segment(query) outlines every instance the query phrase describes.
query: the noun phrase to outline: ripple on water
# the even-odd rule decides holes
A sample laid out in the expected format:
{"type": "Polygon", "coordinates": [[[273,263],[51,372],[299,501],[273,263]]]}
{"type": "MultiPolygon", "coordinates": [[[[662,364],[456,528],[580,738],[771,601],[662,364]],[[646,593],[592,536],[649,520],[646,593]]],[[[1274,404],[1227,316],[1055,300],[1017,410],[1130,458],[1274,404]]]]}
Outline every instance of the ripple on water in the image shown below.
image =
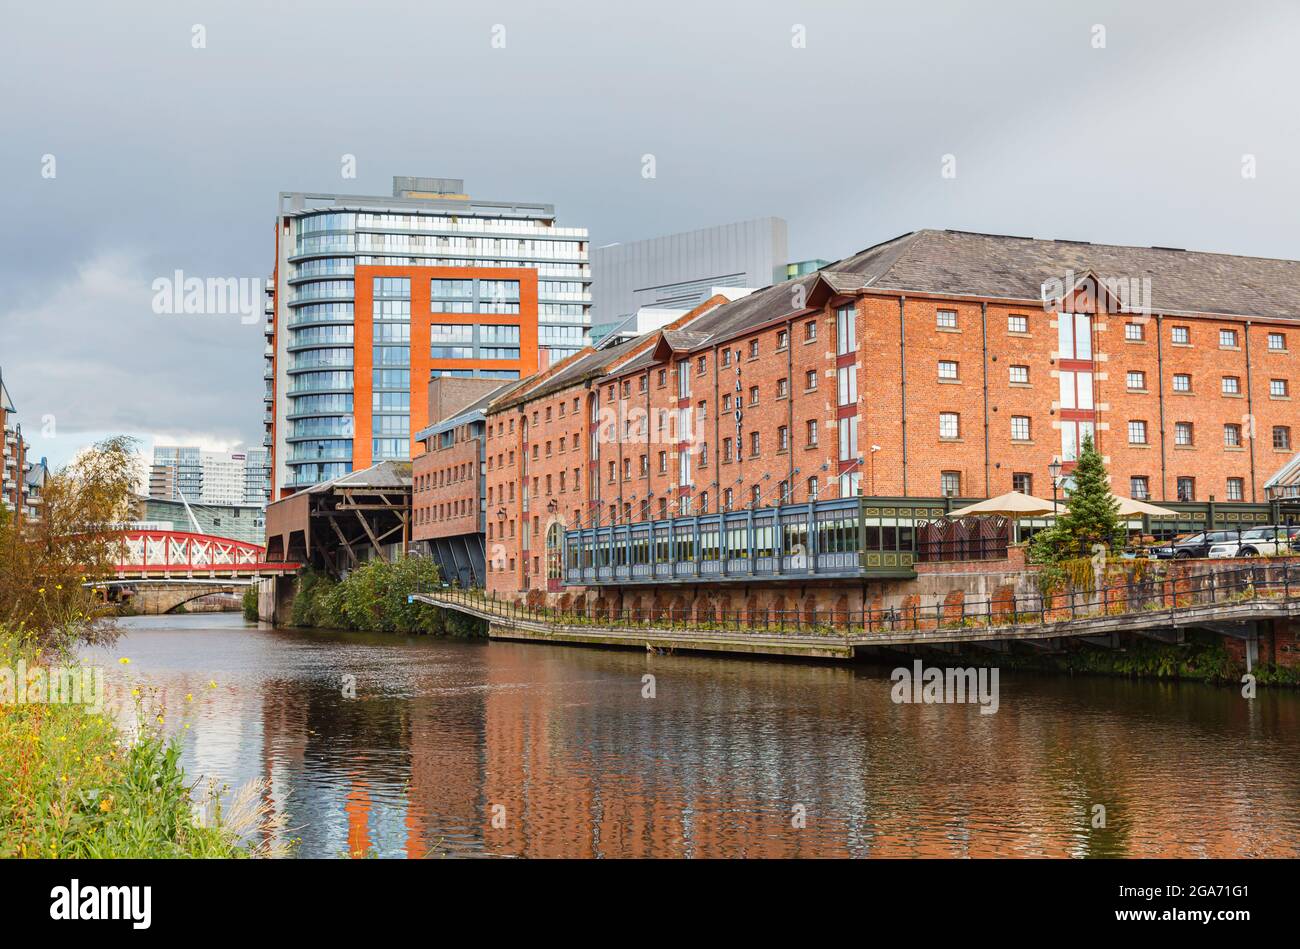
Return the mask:
{"type": "Polygon", "coordinates": [[[88,655],[104,663],[119,695],[144,684],[183,740],[186,771],[236,785],[253,778],[271,778],[271,798],[302,840],[302,856],[331,856],[366,850],[383,856],[464,855],[583,856],[1237,856],[1296,856],[1300,851],[1299,694],[1267,693],[1249,704],[1233,688],[1002,674],[999,712],[982,716],[975,707],[892,704],[887,669],[495,643],[470,643],[369,634],[266,629],[229,615],[128,619],[120,644],[88,655]],[[656,698],[642,698],[642,677],[656,675],[656,698]],[[1090,825],[1094,806],[1106,807],[1106,828],[1090,825]],[[344,697],[344,676],[354,677],[356,698],[344,697]]]}

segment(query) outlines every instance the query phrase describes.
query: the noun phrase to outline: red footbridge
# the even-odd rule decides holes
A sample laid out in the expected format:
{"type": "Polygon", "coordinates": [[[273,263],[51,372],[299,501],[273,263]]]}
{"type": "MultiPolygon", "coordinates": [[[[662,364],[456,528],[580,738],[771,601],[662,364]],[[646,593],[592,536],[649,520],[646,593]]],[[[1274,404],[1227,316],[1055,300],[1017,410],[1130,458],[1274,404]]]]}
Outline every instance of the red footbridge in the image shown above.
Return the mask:
{"type": "Polygon", "coordinates": [[[166,530],[128,530],[121,533],[123,541],[116,574],[119,579],[154,580],[247,580],[296,572],[302,566],[297,563],[265,562],[265,547],[238,540],[195,533],[166,530]]]}

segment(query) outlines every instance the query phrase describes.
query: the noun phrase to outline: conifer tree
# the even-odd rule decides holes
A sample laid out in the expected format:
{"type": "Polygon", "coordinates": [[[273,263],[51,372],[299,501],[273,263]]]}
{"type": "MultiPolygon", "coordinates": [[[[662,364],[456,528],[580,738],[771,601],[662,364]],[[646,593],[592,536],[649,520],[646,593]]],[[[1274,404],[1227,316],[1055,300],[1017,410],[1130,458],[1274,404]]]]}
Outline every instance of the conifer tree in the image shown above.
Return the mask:
{"type": "Polygon", "coordinates": [[[1095,544],[1101,544],[1110,549],[1123,546],[1126,532],[1118,514],[1118,503],[1110,492],[1105,465],[1090,436],[1085,436],[1073,475],[1074,486],[1068,498],[1066,511],[1059,516],[1053,531],[1052,545],[1056,548],[1054,560],[1089,555],[1095,544]]]}

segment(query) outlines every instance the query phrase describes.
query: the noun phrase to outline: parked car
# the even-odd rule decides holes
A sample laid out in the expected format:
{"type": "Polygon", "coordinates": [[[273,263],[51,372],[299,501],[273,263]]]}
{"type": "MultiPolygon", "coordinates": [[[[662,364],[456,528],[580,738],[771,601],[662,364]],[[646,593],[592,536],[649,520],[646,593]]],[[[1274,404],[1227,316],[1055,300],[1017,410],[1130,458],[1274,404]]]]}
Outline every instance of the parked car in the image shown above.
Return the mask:
{"type": "Polygon", "coordinates": [[[1151,548],[1150,555],[1158,559],[1178,559],[1201,558],[1209,556],[1210,549],[1217,544],[1237,543],[1239,531],[1216,530],[1200,532],[1176,539],[1172,544],[1161,545],[1151,548]]]}
{"type": "Polygon", "coordinates": [[[1293,539],[1300,533],[1299,527],[1276,525],[1274,526],[1253,528],[1241,532],[1240,537],[1225,542],[1213,544],[1207,556],[1213,558],[1269,556],[1291,552],[1293,539]]]}

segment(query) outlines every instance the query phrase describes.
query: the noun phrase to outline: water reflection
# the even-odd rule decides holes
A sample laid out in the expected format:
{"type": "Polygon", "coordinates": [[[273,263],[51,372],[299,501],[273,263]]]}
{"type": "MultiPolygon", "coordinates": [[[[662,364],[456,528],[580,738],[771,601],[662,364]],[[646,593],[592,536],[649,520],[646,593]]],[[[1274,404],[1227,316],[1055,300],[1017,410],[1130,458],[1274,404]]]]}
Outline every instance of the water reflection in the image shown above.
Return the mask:
{"type": "Polygon", "coordinates": [[[168,726],[184,736],[186,770],[235,786],[252,777],[270,778],[272,803],[287,813],[305,856],[487,854],[541,857],[740,856],[1295,856],[1300,850],[1300,695],[1270,692],[1249,703],[1233,689],[1002,674],[999,713],[983,716],[972,706],[894,705],[885,669],[591,650],[523,644],[471,644],[375,635],[270,630],[229,615],[133,618],[117,648],[96,653],[121,691],[140,684],[157,688],[168,726]],[[656,676],[656,698],[642,698],[642,676],[656,676]],[[1105,807],[1106,827],[1090,823],[1095,805],[1105,807]],[[345,676],[355,676],[356,698],[344,698],[345,676]],[[807,826],[792,827],[801,807],[807,826]]]}

